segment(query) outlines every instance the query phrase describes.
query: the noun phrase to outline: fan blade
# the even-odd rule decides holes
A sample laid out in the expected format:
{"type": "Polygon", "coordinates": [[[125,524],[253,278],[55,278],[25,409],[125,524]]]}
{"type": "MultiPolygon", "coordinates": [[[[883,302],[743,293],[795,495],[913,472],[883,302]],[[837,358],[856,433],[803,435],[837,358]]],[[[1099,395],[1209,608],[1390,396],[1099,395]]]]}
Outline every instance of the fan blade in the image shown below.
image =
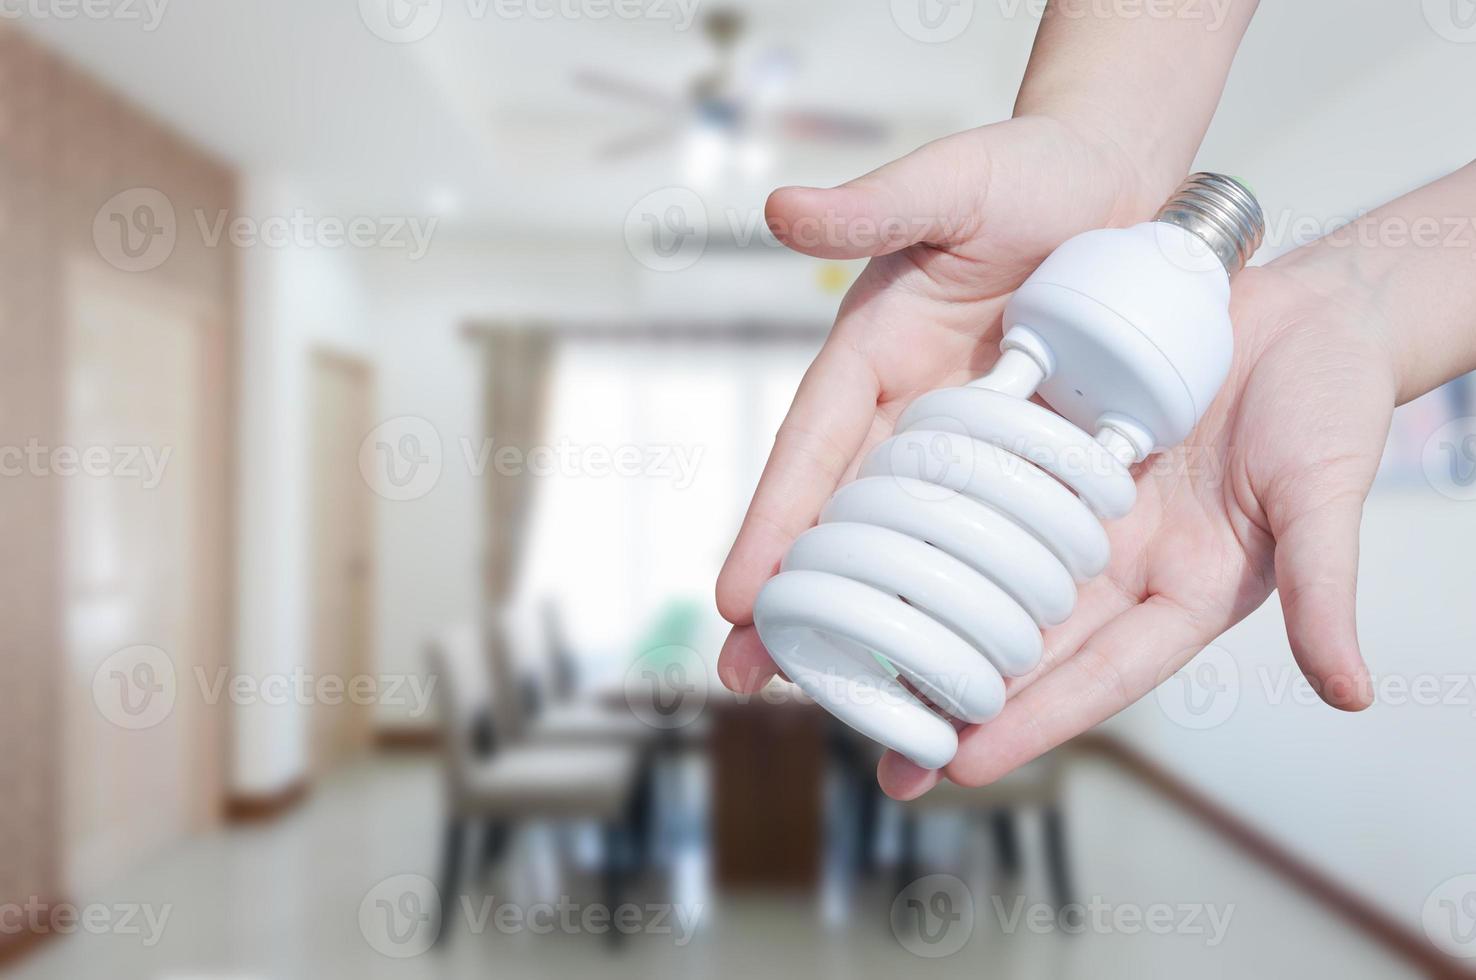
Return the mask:
{"type": "Polygon", "coordinates": [[[670,111],[681,111],[684,107],[683,101],[650,86],[593,69],[582,69],[575,72],[574,81],[578,86],[593,93],[658,110],[670,111]]]}
{"type": "Polygon", "coordinates": [[[595,151],[596,159],[605,162],[614,162],[673,143],[683,127],[677,124],[668,124],[635,131],[601,144],[595,151]]]}
{"type": "Polygon", "coordinates": [[[873,117],[822,110],[783,110],[778,115],[778,121],[786,137],[794,139],[809,139],[839,142],[872,143],[879,142],[887,137],[888,128],[886,124],[873,117]]]}

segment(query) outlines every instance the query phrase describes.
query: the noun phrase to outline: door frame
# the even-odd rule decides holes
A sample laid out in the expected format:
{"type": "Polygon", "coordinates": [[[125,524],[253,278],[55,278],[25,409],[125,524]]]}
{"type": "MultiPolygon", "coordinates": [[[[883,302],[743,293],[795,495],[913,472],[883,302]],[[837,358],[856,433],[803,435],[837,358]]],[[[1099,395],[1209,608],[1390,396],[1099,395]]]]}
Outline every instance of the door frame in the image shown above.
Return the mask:
{"type": "MultiPolygon", "coordinates": [[[[318,405],[320,373],[324,368],[346,371],[358,376],[364,385],[365,413],[360,422],[364,429],[356,434],[361,441],[372,430],[376,414],[378,375],[375,363],[366,355],[325,345],[313,345],[309,350],[308,388],[307,393],[309,465],[307,469],[309,526],[307,536],[309,595],[309,620],[308,669],[316,674],[321,662],[317,644],[322,613],[318,598],[318,572],[325,542],[317,523],[318,454],[316,441],[318,432],[313,415],[318,405]]],[[[372,492],[366,484],[364,489],[366,506],[362,520],[363,586],[365,597],[363,621],[356,625],[364,641],[357,668],[372,674],[375,668],[375,655],[378,543],[378,521],[372,492]]],[[[324,774],[326,766],[318,739],[315,716],[308,721],[307,769],[312,779],[324,774]]],[[[361,708],[366,714],[364,749],[372,747],[376,722],[374,704],[361,708]]]]}

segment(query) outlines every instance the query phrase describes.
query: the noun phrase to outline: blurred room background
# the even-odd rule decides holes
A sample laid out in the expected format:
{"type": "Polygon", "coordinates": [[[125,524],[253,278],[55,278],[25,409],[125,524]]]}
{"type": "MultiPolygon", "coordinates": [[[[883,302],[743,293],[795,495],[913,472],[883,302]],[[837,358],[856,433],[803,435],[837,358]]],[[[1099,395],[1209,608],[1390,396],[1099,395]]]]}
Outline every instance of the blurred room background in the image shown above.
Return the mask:
{"type": "MultiPolygon", "coordinates": [[[[712,585],[792,393],[860,266],[784,252],[764,228],[762,202],[775,185],[840,183],[933,138],[1008,116],[1042,5],[1009,0],[18,0],[0,3],[0,441],[5,681],[0,686],[0,963],[16,977],[807,976],[1461,975],[1476,952],[1473,719],[1476,709],[1476,403],[1467,378],[1401,410],[1365,521],[1359,621],[1381,704],[1357,717],[1322,708],[1294,670],[1273,601],[1130,711],[998,785],[895,804],[875,790],[875,752],[783,685],[744,700],[721,691],[712,585]]],[[[1269,216],[1263,262],[1471,159],[1476,27],[1461,2],[1267,1],[1250,30],[1200,162],[1253,183],[1269,216]]]]}

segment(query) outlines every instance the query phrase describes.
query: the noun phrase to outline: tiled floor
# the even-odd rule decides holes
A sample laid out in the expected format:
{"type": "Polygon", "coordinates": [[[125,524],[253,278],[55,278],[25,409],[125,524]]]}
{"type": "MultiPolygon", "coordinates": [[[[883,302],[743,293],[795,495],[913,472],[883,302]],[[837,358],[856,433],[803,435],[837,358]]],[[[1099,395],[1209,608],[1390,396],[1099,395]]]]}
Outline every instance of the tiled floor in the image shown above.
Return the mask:
{"type": "Polygon", "coordinates": [[[145,945],[145,935],[78,933],[49,943],[13,972],[25,980],[106,976],[115,980],[477,977],[574,977],[595,973],[611,978],[806,977],[1137,978],[1147,976],[1331,976],[1388,980],[1413,973],[1160,800],[1099,763],[1075,763],[1069,779],[1068,818],[1079,900],[1093,902],[1082,933],[1067,935],[1049,921],[1037,872],[1038,842],[1029,824],[1023,842],[1029,870],[1019,884],[997,881],[987,847],[955,847],[961,827],[944,821],[924,827],[931,872],[951,871],[942,888],[901,896],[894,920],[891,876],[867,883],[832,874],[821,895],[710,894],[699,839],[679,828],[667,835],[674,870],[633,896],[644,930],[615,948],[577,923],[600,894],[595,876],[575,870],[599,843],[592,836],[538,831],[518,839],[515,858],[484,887],[534,917],[542,935],[508,917],[475,927],[484,885],[469,894],[471,917],[458,911],[447,948],[416,954],[425,914],[394,876],[434,874],[439,833],[437,776],[428,762],[410,759],[364,763],[327,782],[297,813],[267,828],[216,833],[191,842],[90,900],[110,909],[137,903],[170,914],[157,944],[145,945]],[[658,890],[675,901],[676,912],[644,908],[658,890]],[[389,936],[392,915],[402,928],[389,936]]]}

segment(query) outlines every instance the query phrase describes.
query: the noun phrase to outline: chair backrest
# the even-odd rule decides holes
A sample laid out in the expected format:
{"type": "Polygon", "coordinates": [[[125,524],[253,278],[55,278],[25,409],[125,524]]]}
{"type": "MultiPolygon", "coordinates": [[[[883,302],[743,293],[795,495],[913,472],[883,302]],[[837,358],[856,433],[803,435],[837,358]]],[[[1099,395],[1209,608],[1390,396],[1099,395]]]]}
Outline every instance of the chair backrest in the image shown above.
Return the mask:
{"type": "Polygon", "coordinates": [[[489,746],[479,745],[479,739],[492,718],[493,708],[493,690],[483,643],[483,631],[475,624],[462,624],[438,632],[428,643],[428,652],[432,671],[439,679],[435,688],[442,728],[442,753],[446,771],[454,791],[464,787],[471,771],[489,746]]]}
{"type": "Polygon", "coordinates": [[[551,664],[551,692],[553,700],[561,702],[572,700],[579,686],[579,669],[573,649],[568,639],[558,601],[548,596],[539,606],[540,618],[551,664]]]}

